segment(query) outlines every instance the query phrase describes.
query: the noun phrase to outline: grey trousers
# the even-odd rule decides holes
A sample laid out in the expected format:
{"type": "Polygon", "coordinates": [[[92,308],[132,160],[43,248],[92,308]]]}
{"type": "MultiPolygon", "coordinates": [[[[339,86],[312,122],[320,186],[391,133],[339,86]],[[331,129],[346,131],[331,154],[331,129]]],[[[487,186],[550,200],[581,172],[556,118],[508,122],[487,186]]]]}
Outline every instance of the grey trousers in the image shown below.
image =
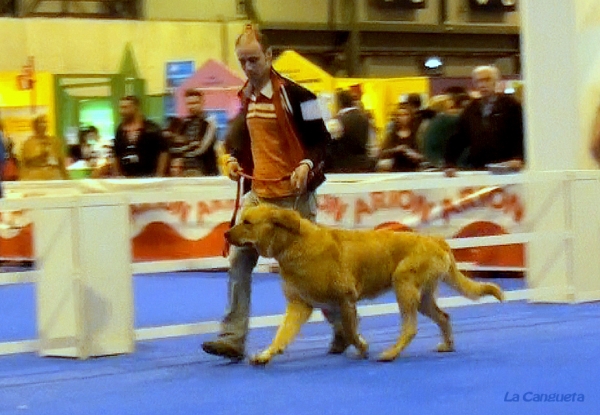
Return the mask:
{"type": "MultiPolygon", "coordinates": [[[[228,305],[221,329],[221,336],[225,336],[232,340],[244,345],[247,336],[250,312],[252,272],[257,263],[260,254],[253,248],[231,246],[229,257],[230,264],[228,286],[228,305]]],[[[312,192],[304,194],[297,198],[294,196],[275,199],[262,199],[251,191],[244,196],[241,208],[241,213],[246,208],[263,204],[269,204],[297,210],[305,218],[315,222],[317,210],[317,204],[316,195],[312,192]]],[[[338,313],[334,311],[324,311],[325,318],[333,325],[336,332],[341,330],[341,319],[338,313]]]]}

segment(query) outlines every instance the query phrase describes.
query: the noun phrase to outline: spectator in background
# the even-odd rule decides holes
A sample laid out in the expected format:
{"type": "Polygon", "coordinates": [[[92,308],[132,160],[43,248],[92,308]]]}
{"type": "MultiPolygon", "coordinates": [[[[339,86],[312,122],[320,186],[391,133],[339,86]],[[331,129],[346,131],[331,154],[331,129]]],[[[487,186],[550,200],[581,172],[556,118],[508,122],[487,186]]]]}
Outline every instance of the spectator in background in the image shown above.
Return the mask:
{"type": "Polygon", "coordinates": [[[355,105],[355,101],[349,91],[339,91],[337,95],[338,106],[339,110],[337,115],[332,122],[336,124],[333,129],[332,140],[329,142],[326,166],[327,172],[334,173],[347,173],[368,172],[374,170],[374,162],[369,156],[369,147],[371,123],[366,113],[355,105]]]}
{"type": "Polygon", "coordinates": [[[454,166],[470,169],[484,169],[488,164],[501,162],[512,168],[518,169],[522,166],[524,153],[523,144],[523,122],[521,105],[513,98],[497,91],[496,87],[500,76],[498,69],[493,66],[481,66],[473,69],[473,81],[479,97],[466,106],[458,121],[456,134],[452,136],[446,150],[446,165],[452,169],[447,172],[452,176],[454,166]]]}
{"type": "Polygon", "coordinates": [[[379,169],[404,172],[411,171],[415,171],[423,160],[423,156],[418,151],[416,141],[416,134],[414,129],[413,116],[413,108],[406,103],[401,103],[395,113],[393,128],[388,133],[383,142],[381,148],[379,169]],[[382,160],[387,160],[391,161],[391,166],[386,167],[382,160]]]}
{"type": "Polygon", "coordinates": [[[82,148],[82,153],[83,159],[87,160],[91,165],[95,166],[102,150],[99,146],[100,146],[100,136],[97,127],[91,125],[86,129],[83,137],[82,148]]]}
{"type": "Polygon", "coordinates": [[[168,170],[167,175],[171,177],[178,177],[183,175],[183,159],[175,157],[170,153],[170,149],[176,145],[176,140],[181,140],[179,136],[184,121],[180,118],[175,116],[169,116],[166,120],[165,127],[162,131],[162,135],[169,150],[168,170]]]}
{"type": "Polygon", "coordinates": [[[99,155],[96,162],[91,174],[91,178],[108,178],[116,176],[115,165],[114,149],[112,143],[102,143],[98,148],[98,153],[99,155]]]}
{"type": "Polygon", "coordinates": [[[183,121],[181,118],[174,116],[169,116],[166,120],[165,127],[163,130],[163,136],[167,141],[170,146],[175,138],[175,135],[179,134],[181,130],[183,125],[183,121]]]}
{"type": "Polygon", "coordinates": [[[446,95],[435,95],[429,99],[426,106],[420,111],[421,115],[421,121],[416,131],[416,138],[417,148],[419,152],[423,153],[424,147],[424,133],[427,129],[433,118],[440,113],[446,110],[450,106],[449,100],[450,98],[446,95]]]}
{"type": "Polygon", "coordinates": [[[411,127],[414,134],[416,134],[423,120],[423,118],[427,116],[428,112],[422,109],[422,101],[421,94],[417,93],[411,93],[406,95],[402,95],[396,107],[392,113],[390,121],[386,124],[384,137],[388,137],[396,127],[397,121],[396,115],[398,109],[402,108],[407,109],[411,112],[411,127]]]}
{"type": "Polygon", "coordinates": [[[88,126],[90,127],[80,128],[78,135],[78,144],[69,146],[69,156],[72,163],[83,160],[91,167],[94,167],[97,161],[99,155],[96,146],[99,142],[99,136],[98,129],[94,126],[88,126]]]}
{"type": "Polygon", "coordinates": [[[6,135],[2,129],[1,121],[0,123],[0,134],[3,138],[2,144],[4,148],[5,153],[4,158],[4,163],[3,167],[1,171],[1,181],[17,181],[19,178],[19,163],[15,154],[14,153],[14,143],[11,138],[6,135]]]}
{"type": "Polygon", "coordinates": [[[461,87],[452,87],[445,90],[446,94],[432,98],[432,103],[428,106],[436,111],[436,115],[427,122],[421,125],[420,132],[422,135],[422,144],[421,151],[425,158],[433,167],[440,168],[444,167],[445,162],[444,160],[447,145],[452,136],[456,134],[459,117],[464,108],[469,102],[469,96],[466,90],[461,87]]]}
{"type": "Polygon", "coordinates": [[[410,93],[406,98],[406,103],[412,110],[412,117],[413,131],[417,132],[422,122],[427,116],[427,112],[423,110],[422,106],[423,106],[421,94],[417,93],[410,93]]]}
{"type": "Polygon", "coordinates": [[[47,128],[48,124],[46,115],[41,115],[34,118],[32,124],[34,134],[24,142],[21,153],[20,180],[60,180],[69,178],[65,164],[65,155],[62,144],[57,138],[47,134],[47,128]]]}
{"type": "Polygon", "coordinates": [[[138,98],[134,96],[126,96],[119,101],[119,112],[122,120],[117,129],[114,142],[114,167],[118,175],[128,177],[144,177],[163,176],[167,173],[168,155],[168,146],[162,135],[161,128],[155,123],[145,118],[141,110],[138,98]]]}
{"type": "Polygon", "coordinates": [[[182,164],[181,171],[181,175],[186,176],[215,176],[219,174],[216,149],[217,128],[215,119],[211,117],[207,117],[203,109],[203,95],[199,90],[190,89],[185,92],[185,100],[189,115],[184,120],[179,132],[174,132],[170,146],[171,160],[182,159],[176,163],[182,164]]]}
{"type": "Polygon", "coordinates": [[[410,106],[415,113],[421,109],[422,107],[422,99],[420,94],[418,93],[409,93],[406,99],[406,103],[410,106]]]}

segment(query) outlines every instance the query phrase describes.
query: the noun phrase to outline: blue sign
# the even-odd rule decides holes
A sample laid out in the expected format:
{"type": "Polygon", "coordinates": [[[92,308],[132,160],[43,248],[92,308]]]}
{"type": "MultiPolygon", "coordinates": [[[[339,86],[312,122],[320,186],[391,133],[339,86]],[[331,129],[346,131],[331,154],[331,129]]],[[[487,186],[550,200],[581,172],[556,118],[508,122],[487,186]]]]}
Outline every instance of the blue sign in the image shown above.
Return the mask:
{"type": "Polygon", "coordinates": [[[167,89],[170,90],[176,88],[182,84],[190,77],[194,74],[195,70],[195,61],[174,61],[172,62],[167,62],[166,67],[166,81],[167,89]]]}
{"type": "Polygon", "coordinates": [[[174,90],[181,85],[195,73],[195,61],[172,61],[166,63],[166,89],[167,94],[164,99],[164,110],[165,116],[176,116],[176,104],[174,94],[174,90]]]}

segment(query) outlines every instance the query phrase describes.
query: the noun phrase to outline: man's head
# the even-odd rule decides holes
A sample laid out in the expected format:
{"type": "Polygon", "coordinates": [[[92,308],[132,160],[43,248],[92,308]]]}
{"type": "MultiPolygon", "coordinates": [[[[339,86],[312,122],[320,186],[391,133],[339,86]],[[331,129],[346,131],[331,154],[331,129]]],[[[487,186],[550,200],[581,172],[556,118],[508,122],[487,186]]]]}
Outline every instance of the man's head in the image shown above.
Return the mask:
{"type": "Polygon", "coordinates": [[[39,115],[33,119],[33,129],[36,134],[40,136],[44,136],[46,133],[48,124],[47,117],[44,115],[39,115]]]}
{"type": "Polygon", "coordinates": [[[127,123],[133,121],[138,114],[140,110],[139,105],[139,99],[134,96],[127,96],[120,99],[119,104],[119,113],[123,122],[127,123]]]}
{"type": "Polygon", "coordinates": [[[340,109],[347,108],[354,106],[354,98],[350,92],[348,91],[343,90],[339,91],[337,95],[338,105],[340,109]]]}
{"type": "Polygon", "coordinates": [[[479,66],[474,69],[472,73],[472,77],[474,85],[477,90],[482,98],[485,98],[494,95],[496,92],[496,86],[500,76],[499,70],[494,66],[479,66]]]}
{"type": "Polygon", "coordinates": [[[252,25],[246,25],[243,32],[237,39],[235,43],[236,54],[241,66],[249,81],[255,89],[261,89],[268,82],[272,63],[272,51],[267,38],[252,25]]]}
{"type": "Polygon", "coordinates": [[[198,116],[202,114],[203,110],[203,105],[204,101],[202,92],[196,89],[189,89],[185,91],[185,100],[186,106],[188,111],[191,116],[198,116]]]}

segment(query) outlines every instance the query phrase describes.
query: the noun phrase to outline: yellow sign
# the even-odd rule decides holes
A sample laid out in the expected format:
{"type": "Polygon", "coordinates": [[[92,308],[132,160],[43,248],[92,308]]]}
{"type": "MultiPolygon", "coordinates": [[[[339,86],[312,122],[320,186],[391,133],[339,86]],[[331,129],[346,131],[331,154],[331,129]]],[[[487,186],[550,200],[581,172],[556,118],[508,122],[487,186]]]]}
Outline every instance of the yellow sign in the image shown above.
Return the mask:
{"type": "Polygon", "coordinates": [[[55,136],[54,78],[51,73],[35,73],[35,90],[19,90],[17,80],[21,72],[13,71],[11,72],[0,72],[0,118],[3,122],[5,135],[13,140],[16,154],[19,154],[21,143],[32,134],[32,120],[35,116],[43,114],[48,115],[48,133],[55,136]]]}

